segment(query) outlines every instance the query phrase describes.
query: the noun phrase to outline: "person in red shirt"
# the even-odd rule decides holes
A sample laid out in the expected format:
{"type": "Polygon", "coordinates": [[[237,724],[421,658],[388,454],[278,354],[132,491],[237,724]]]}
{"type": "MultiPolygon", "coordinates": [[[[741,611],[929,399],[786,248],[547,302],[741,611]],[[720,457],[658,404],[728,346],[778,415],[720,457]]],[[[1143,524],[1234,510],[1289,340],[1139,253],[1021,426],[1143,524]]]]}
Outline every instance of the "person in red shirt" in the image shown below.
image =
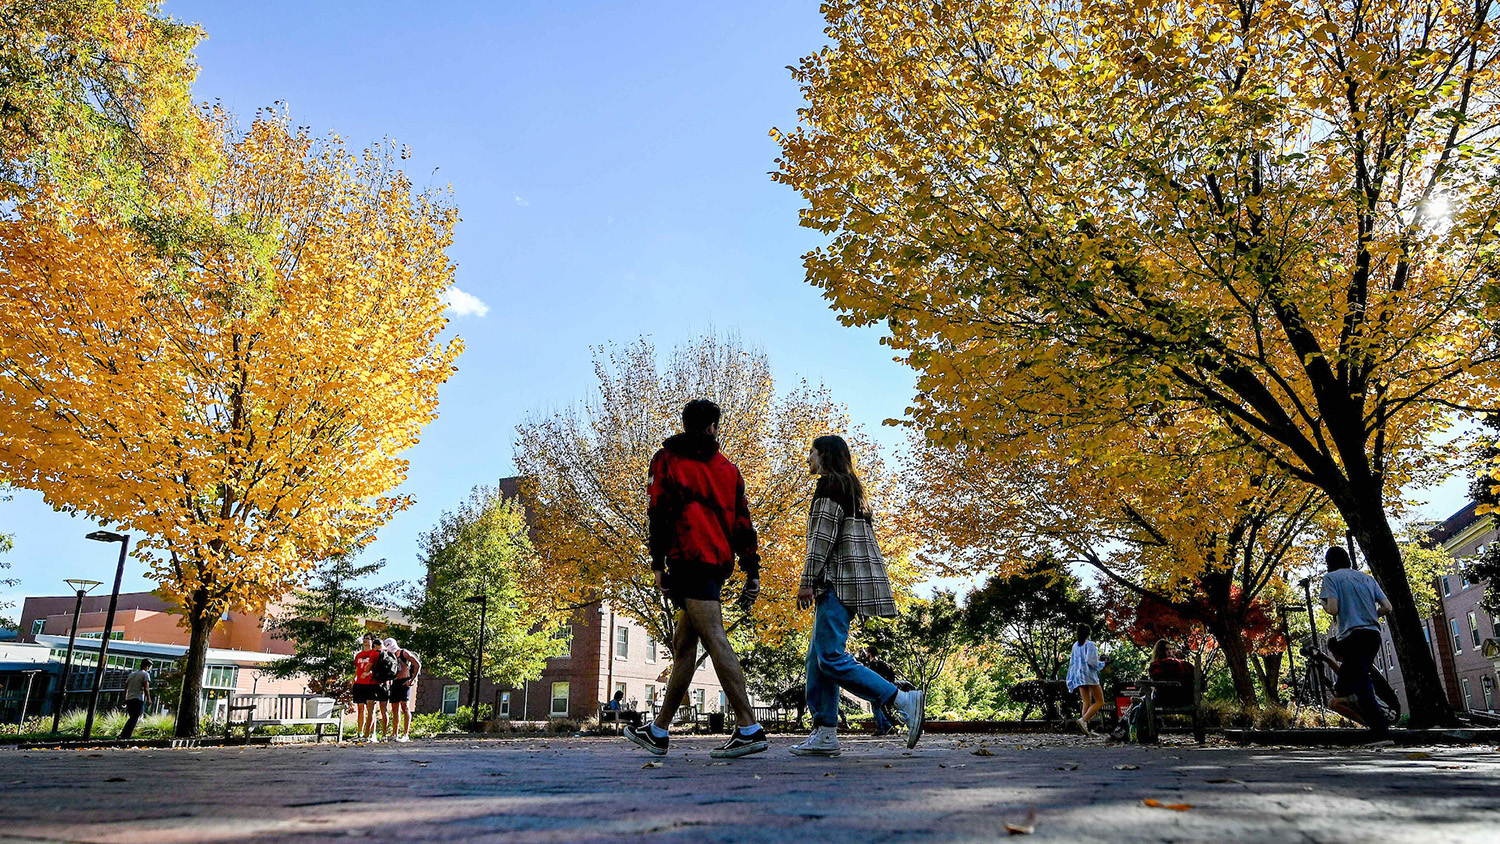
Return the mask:
{"type": "Polygon", "coordinates": [[[759,554],[742,475],[720,451],[717,437],[721,412],[715,403],[701,399],[689,402],[682,411],[683,432],[668,439],[650,462],[648,540],[657,590],[678,608],[675,623],[672,670],[656,721],[626,730],[627,738],[656,755],[666,754],[669,725],[695,674],[698,643],[708,652],[739,726],[726,744],[709,752],[715,758],[737,757],[764,751],[768,745],[765,730],[756,723],[746,690],[744,675],[725,631],[721,605],[723,585],[732,573],[736,556],[746,579],[739,603],[747,610],[759,594],[759,554]]]}
{"type": "Polygon", "coordinates": [[[382,685],[374,681],[373,670],[375,661],[380,657],[381,651],[377,639],[371,634],[366,634],[362,640],[363,647],[354,657],[355,680],[353,686],[353,699],[357,709],[357,726],[360,738],[375,743],[379,742],[379,735],[386,730],[385,708],[382,701],[382,685]],[[379,716],[379,732],[376,731],[376,714],[378,710],[379,716]]]}
{"type": "Polygon", "coordinates": [[[1155,691],[1155,699],[1159,705],[1172,707],[1185,705],[1193,699],[1194,668],[1190,663],[1180,658],[1164,638],[1155,643],[1152,660],[1148,667],[1148,676],[1155,681],[1162,681],[1177,684],[1159,687],[1155,691]]]}

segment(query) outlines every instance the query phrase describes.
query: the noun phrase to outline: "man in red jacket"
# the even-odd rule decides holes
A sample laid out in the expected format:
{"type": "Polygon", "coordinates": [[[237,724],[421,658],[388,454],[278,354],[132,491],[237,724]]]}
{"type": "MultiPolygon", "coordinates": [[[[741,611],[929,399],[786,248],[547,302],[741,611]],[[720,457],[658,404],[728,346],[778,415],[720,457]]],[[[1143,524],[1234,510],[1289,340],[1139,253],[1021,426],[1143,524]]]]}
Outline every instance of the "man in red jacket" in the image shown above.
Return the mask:
{"type": "Polygon", "coordinates": [[[736,713],[738,727],[726,744],[709,752],[715,758],[740,757],[767,749],[766,733],[755,721],[739,662],[727,638],[721,608],[721,592],[737,557],[747,580],[740,601],[747,610],[759,594],[759,554],[742,478],[737,468],[720,453],[717,438],[721,409],[710,400],[689,401],[682,413],[684,432],[669,438],[651,462],[648,511],[649,543],[657,589],[678,608],[673,645],[673,667],[656,721],[626,730],[625,736],[657,756],[667,753],[669,726],[695,674],[698,643],[708,652],[730,705],[736,713]]]}

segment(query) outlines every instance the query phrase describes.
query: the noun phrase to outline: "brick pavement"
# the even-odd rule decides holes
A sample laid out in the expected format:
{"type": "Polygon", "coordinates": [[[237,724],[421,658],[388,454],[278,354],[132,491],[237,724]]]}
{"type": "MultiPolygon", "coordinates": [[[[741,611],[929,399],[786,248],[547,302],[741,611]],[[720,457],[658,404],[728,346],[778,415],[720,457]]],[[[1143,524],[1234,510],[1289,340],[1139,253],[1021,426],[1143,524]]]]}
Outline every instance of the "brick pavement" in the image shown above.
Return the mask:
{"type": "Polygon", "coordinates": [[[786,753],[787,736],[766,755],[720,763],[707,757],[713,738],[676,739],[661,768],[642,768],[652,757],[618,739],[439,741],[373,746],[289,746],[182,750],[0,751],[0,841],[179,842],[313,841],[338,836],[380,841],[802,841],[992,841],[1035,806],[1038,841],[1255,841],[1260,842],[1495,841],[1500,824],[1500,753],[1493,748],[1319,750],[1173,745],[1158,748],[1110,747],[1079,736],[931,736],[913,753],[892,740],[848,739],[840,759],[798,759],[786,753]],[[1146,807],[1144,798],[1194,807],[1182,812],[1146,807]]]}

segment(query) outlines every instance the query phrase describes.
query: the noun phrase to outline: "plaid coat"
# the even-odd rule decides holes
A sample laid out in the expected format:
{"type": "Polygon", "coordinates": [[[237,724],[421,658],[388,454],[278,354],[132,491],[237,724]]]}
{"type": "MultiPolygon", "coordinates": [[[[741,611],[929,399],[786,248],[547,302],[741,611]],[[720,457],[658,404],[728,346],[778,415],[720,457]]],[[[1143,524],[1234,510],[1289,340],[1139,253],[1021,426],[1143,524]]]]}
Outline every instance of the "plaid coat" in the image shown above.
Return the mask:
{"type": "Polygon", "coordinates": [[[848,513],[840,502],[830,497],[816,496],[809,511],[807,551],[800,585],[821,594],[831,588],[841,601],[857,614],[867,616],[894,617],[898,615],[885,566],[870,521],[848,513]]]}

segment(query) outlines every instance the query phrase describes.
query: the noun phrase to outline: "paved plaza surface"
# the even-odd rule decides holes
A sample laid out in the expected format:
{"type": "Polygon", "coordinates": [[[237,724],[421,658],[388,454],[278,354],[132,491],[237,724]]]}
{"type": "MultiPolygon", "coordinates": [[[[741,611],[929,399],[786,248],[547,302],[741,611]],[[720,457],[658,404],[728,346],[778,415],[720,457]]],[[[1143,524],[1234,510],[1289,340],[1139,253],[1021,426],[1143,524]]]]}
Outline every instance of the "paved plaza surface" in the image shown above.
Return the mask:
{"type": "Polygon", "coordinates": [[[911,752],[895,740],[848,738],[839,759],[798,759],[785,751],[795,737],[777,737],[771,752],[726,763],[707,756],[715,738],[677,738],[659,767],[642,767],[656,759],[620,739],[592,738],[427,741],[401,745],[304,745],[190,749],[0,750],[0,841],[175,842],[261,842],[359,838],[378,841],[802,841],[993,841],[1035,810],[1033,841],[1255,841],[1259,842],[1500,841],[1500,753],[1493,747],[1392,748],[1387,750],[1242,748],[1224,744],[1106,747],[1100,739],[1043,735],[932,736],[911,752]]]}

